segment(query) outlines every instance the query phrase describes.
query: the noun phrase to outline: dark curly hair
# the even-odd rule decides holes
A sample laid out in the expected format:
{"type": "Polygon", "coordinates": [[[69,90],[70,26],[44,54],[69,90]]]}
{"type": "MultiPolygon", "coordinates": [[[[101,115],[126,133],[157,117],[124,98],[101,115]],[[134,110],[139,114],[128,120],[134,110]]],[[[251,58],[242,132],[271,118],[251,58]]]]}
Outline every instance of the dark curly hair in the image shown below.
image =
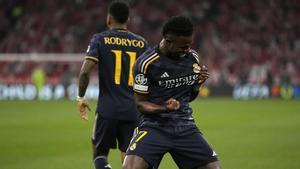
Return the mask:
{"type": "Polygon", "coordinates": [[[118,22],[122,24],[126,22],[128,20],[129,14],[129,5],[128,3],[124,1],[116,0],[117,1],[112,1],[109,6],[108,11],[111,16],[118,22]]]}
{"type": "Polygon", "coordinates": [[[193,32],[193,24],[191,20],[191,19],[186,16],[174,16],[172,17],[164,23],[163,29],[162,32],[164,38],[167,34],[170,34],[178,36],[191,36],[193,32]]]}

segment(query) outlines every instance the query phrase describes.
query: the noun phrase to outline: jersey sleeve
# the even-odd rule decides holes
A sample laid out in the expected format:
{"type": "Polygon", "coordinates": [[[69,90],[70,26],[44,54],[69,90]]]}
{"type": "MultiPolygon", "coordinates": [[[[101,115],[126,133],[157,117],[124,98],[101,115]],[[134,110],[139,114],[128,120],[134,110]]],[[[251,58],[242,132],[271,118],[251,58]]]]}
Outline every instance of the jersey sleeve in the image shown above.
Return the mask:
{"type": "Polygon", "coordinates": [[[86,52],[85,59],[87,59],[97,62],[99,62],[100,55],[100,51],[99,46],[100,48],[100,42],[95,34],[92,39],[91,39],[86,52]]]}
{"type": "Polygon", "coordinates": [[[191,50],[191,52],[194,58],[199,65],[200,65],[200,59],[199,55],[195,50],[191,50]]]}
{"type": "Polygon", "coordinates": [[[138,93],[147,94],[149,93],[149,81],[146,73],[142,71],[139,65],[139,61],[137,61],[134,66],[133,69],[133,73],[134,81],[133,90],[138,93]]]}

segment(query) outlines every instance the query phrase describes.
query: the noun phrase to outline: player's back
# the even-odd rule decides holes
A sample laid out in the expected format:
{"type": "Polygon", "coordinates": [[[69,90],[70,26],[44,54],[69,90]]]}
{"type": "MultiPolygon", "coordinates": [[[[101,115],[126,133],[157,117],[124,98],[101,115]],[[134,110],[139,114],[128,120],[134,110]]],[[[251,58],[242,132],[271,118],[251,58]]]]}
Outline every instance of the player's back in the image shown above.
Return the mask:
{"type": "Polygon", "coordinates": [[[99,83],[100,91],[97,110],[103,117],[110,118],[126,120],[133,120],[137,118],[137,112],[132,89],[133,84],[132,67],[137,57],[141,55],[145,51],[147,47],[147,43],[142,37],[131,32],[127,30],[119,29],[113,29],[94,35],[90,46],[94,40],[96,46],[92,47],[91,45],[89,48],[94,48],[88,50],[99,50],[94,53],[98,53],[99,77],[99,83]]]}

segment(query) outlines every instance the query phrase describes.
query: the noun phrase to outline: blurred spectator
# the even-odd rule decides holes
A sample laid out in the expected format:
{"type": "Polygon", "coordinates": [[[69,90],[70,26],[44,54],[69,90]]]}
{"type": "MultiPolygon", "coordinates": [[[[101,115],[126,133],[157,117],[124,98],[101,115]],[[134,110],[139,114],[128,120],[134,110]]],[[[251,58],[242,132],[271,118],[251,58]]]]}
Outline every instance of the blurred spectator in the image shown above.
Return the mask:
{"type": "MultiPolygon", "coordinates": [[[[232,86],[245,83],[282,83],[286,82],[299,83],[300,74],[300,3],[296,0],[243,0],[205,0],[201,1],[193,0],[178,1],[172,0],[150,0],[130,0],[132,8],[130,29],[137,33],[141,34],[152,44],[156,44],[161,37],[161,25],[169,16],[183,14],[191,16],[195,23],[195,47],[201,55],[203,64],[208,64],[212,75],[207,84],[216,86],[224,84],[232,86]]],[[[105,30],[106,7],[109,0],[98,1],[94,0],[67,0],[63,1],[55,0],[49,1],[27,0],[0,1],[0,53],[84,53],[86,44],[93,34],[105,30]]],[[[16,63],[14,70],[17,75],[22,66],[16,63]]],[[[5,72],[7,68],[2,67],[0,73],[5,72]]]]}
{"type": "Polygon", "coordinates": [[[43,87],[45,83],[45,73],[41,65],[39,66],[38,66],[33,70],[32,75],[32,80],[34,84],[37,89],[38,92],[40,92],[43,87]]]}

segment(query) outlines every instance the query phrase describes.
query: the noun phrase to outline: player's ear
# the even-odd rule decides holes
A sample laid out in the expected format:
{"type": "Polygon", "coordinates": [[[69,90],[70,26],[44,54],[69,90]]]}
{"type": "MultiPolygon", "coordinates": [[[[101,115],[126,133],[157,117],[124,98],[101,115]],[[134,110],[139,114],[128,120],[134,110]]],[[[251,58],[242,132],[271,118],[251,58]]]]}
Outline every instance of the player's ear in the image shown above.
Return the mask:
{"type": "Polygon", "coordinates": [[[106,23],[108,26],[111,25],[111,19],[112,19],[111,15],[108,14],[106,19],[106,23]]]}

